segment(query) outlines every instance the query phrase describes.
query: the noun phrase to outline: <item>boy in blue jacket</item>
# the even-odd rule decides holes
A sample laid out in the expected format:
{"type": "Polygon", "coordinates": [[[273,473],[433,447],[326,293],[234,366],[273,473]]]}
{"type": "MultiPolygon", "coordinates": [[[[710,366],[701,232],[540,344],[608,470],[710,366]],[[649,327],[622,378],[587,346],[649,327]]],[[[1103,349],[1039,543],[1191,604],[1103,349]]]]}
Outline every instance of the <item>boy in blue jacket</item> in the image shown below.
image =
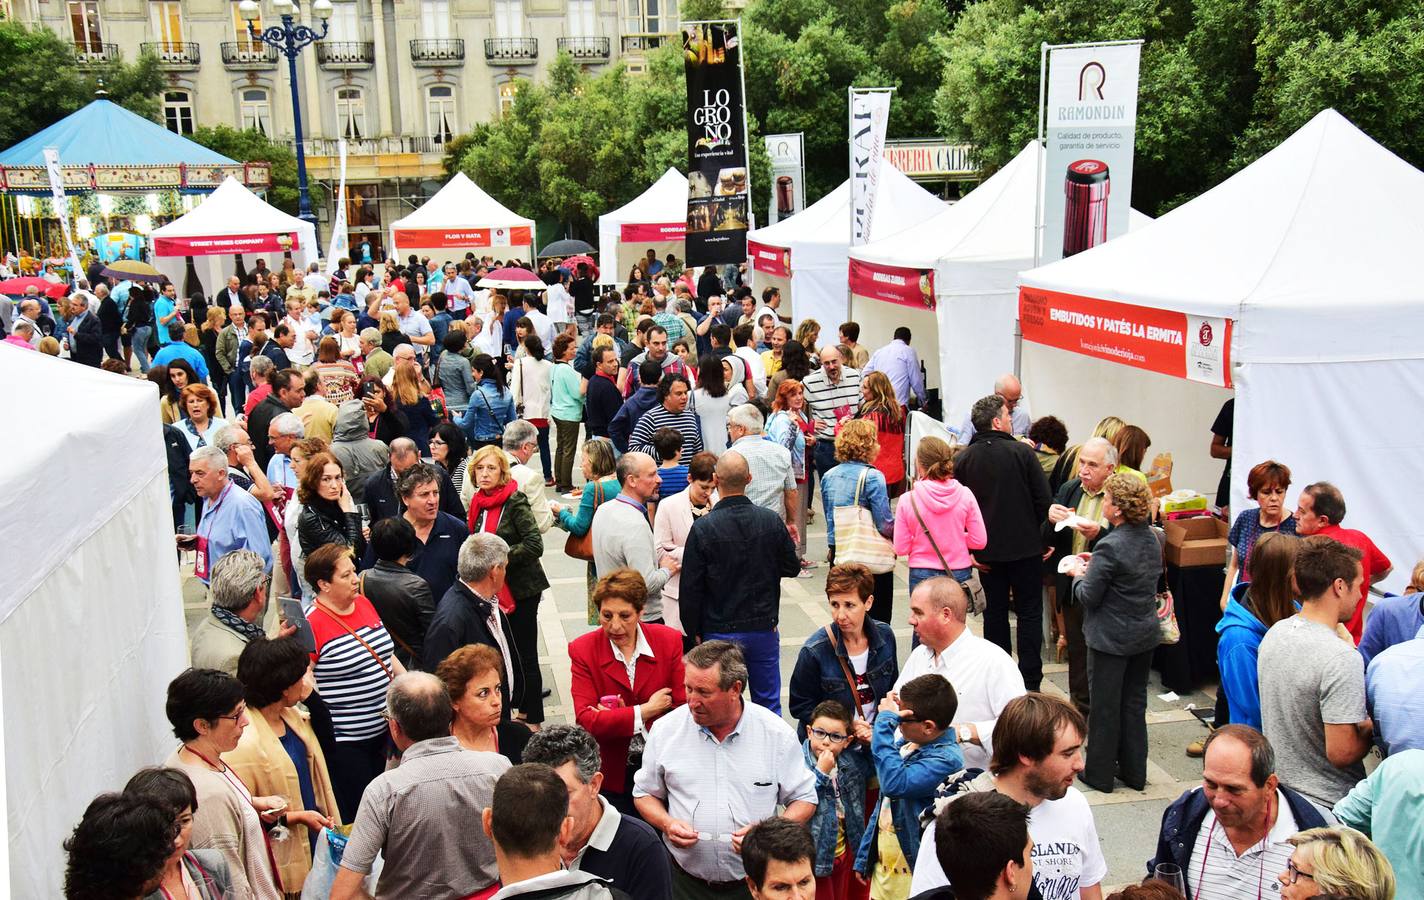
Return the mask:
{"type": "Polygon", "coordinates": [[[803,746],[803,759],[814,775],[817,795],[817,808],[809,824],[816,848],[813,868],[816,880],[816,900],[848,900],[852,865],[865,829],[866,774],[859,754],[843,754],[854,741],[853,719],[846,707],[835,700],[825,700],[814,708],[803,746]]]}
{"type": "Polygon", "coordinates": [[[957,711],[957,697],[951,684],[942,675],[927,674],[905,683],[898,695],[891,691],[882,702],[872,730],[871,750],[880,786],[880,799],[863,836],[854,868],[859,877],[872,880],[871,898],[905,896],[893,886],[901,882],[906,890],[917,857],[921,832],[918,823],[920,814],[932,804],[937,786],[949,776],[963,768],[963,755],[949,727],[957,711]],[[888,805],[891,826],[881,826],[888,805]]]}

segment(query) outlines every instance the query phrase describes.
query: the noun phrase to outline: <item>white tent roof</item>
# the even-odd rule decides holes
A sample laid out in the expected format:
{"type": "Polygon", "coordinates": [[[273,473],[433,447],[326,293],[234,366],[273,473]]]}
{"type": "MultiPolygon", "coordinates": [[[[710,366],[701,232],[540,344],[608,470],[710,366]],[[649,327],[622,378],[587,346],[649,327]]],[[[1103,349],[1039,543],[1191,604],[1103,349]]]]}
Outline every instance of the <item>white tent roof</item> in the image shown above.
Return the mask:
{"type": "Polygon", "coordinates": [[[194,209],[177,219],[153,231],[153,238],[184,238],[223,235],[276,234],[300,232],[310,227],[300,219],[280,211],[263,200],[245,186],[229,176],[194,209]]]}
{"type": "Polygon", "coordinates": [[[533,220],[520,216],[504,206],[487,193],[462,172],[458,172],[438,192],[410,214],[392,224],[392,229],[443,228],[464,228],[534,226],[533,220]]]}
{"type": "Polygon", "coordinates": [[[1022,285],[1203,316],[1235,319],[1232,354],[1235,363],[1418,358],[1421,352],[1417,336],[1424,328],[1424,240],[1424,174],[1376,143],[1334,110],[1325,110],[1276,148],[1213,189],[1163,216],[1150,226],[1070,258],[1022,274],[1022,285]]]}
{"type": "Polygon", "coordinates": [[[662,176],[641,194],[623,206],[599,216],[600,232],[604,231],[606,225],[685,222],[688,196],[688,179],[674,167],[670,167],[662,176]]]}
{"type": "MultiPolygon", "coordinates": [[[[791,263],[793,271],[811,267],[845,267],[849,248],[849,180],[796,215],[775,224],[749,232],[747,240],[765,245],[791,249],[791,263]]],[[[920,186],[889,163],[882,161],[879,188],[870,235],[872,241],[901,232],[945,210],[944,202],[920,186]]]]}

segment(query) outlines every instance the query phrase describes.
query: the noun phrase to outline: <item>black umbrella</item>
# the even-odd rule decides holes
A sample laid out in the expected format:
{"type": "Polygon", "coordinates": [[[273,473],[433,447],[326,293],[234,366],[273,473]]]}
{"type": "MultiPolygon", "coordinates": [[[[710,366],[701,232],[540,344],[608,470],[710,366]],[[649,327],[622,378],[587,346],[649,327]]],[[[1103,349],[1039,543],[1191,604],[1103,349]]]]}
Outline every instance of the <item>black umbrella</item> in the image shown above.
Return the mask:
{"type": "Polygon", "coordinates": [[[539,258],[564,257],[589,253],[595,249],[589,244],[581,240],[573,239],[562,239],[546,245],[538,254],[539,258]]]}

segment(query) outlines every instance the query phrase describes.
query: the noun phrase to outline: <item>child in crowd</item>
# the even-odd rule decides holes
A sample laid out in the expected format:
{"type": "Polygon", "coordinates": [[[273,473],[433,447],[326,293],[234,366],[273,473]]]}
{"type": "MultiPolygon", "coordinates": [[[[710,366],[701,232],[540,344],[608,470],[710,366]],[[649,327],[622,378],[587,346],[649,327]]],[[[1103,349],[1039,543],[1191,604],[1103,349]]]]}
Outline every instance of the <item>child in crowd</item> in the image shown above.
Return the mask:
{"type": "Polygon", "coordinates": [[[662,427],[654,432],[652,443],[657,452],[661,482],[658,493],[660,498],[670,497],[684,490],[688,483],[688,465],[681,462],[683,435],[678,431],[669,427],[662,427]]]}
{"type": "Polygon", "coordinates": [[[904,683],[898,696],[892,691],[881,703],[872,731],[871,751],[880,785],[880,799],[860,844],[854,871],[871,882],[870,900],[901,900],[909,894],[911,876],[918,851],[921,832],[918,822],[920,814],[932,804],[938,784],[963,767],[963,753],[949,727],[957,711],[957,697],[950,682],[938,674],[927,674],[904,683]]]}
{"type": "Polygon", "coordinates": [[[864,896],[864,888],[851,879],[854,849],[858,847],[865,831],[864,805],[866,796],[865,775],[856,755],[842,758],[842,752],[853,743],[852,715],[837,701],[827,700],[814,707],[806,739],[803,743],[803,758],[815,777],[817,796],[817,808],[809,824],[817,848],[813,866],[816,877],[816,900],[847,900],[853,895],[864,896]]]}

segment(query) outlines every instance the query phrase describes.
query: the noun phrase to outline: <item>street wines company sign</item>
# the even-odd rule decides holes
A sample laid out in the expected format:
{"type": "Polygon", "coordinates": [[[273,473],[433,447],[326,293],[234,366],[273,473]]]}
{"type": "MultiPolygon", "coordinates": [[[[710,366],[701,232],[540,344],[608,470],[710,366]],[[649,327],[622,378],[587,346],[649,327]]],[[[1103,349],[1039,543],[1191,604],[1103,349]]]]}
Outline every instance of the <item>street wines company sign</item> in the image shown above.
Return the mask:
{"type": "Polygon", "coordinates": [[[1231,388],[1230,347],[1233,321],[1225,318],[1192,316],[1181,312],[1139,306],[1028,287],[1020,287],[1019,322],[1024,339],[1087,356],[1226,388],[1231,388]]]}
{"type": "Polygon", "coordinates": [[[740,263],[746,258],[746,238],[750,221],[748,161],[738,22],[708,22],[686,25],[682,31],[688,103],[687,136],[689,166],[686,229],[686,261],[694,266],[740,263]]]}
{"type": "Polygon", "coordinates": [[[196,237],[154,238],[154,252],[156,256],[199,256],[230,255],[242,253],[271,253],[301,249],[298,232],[287,235],[267,234],[219,235],[196,237]]]}

